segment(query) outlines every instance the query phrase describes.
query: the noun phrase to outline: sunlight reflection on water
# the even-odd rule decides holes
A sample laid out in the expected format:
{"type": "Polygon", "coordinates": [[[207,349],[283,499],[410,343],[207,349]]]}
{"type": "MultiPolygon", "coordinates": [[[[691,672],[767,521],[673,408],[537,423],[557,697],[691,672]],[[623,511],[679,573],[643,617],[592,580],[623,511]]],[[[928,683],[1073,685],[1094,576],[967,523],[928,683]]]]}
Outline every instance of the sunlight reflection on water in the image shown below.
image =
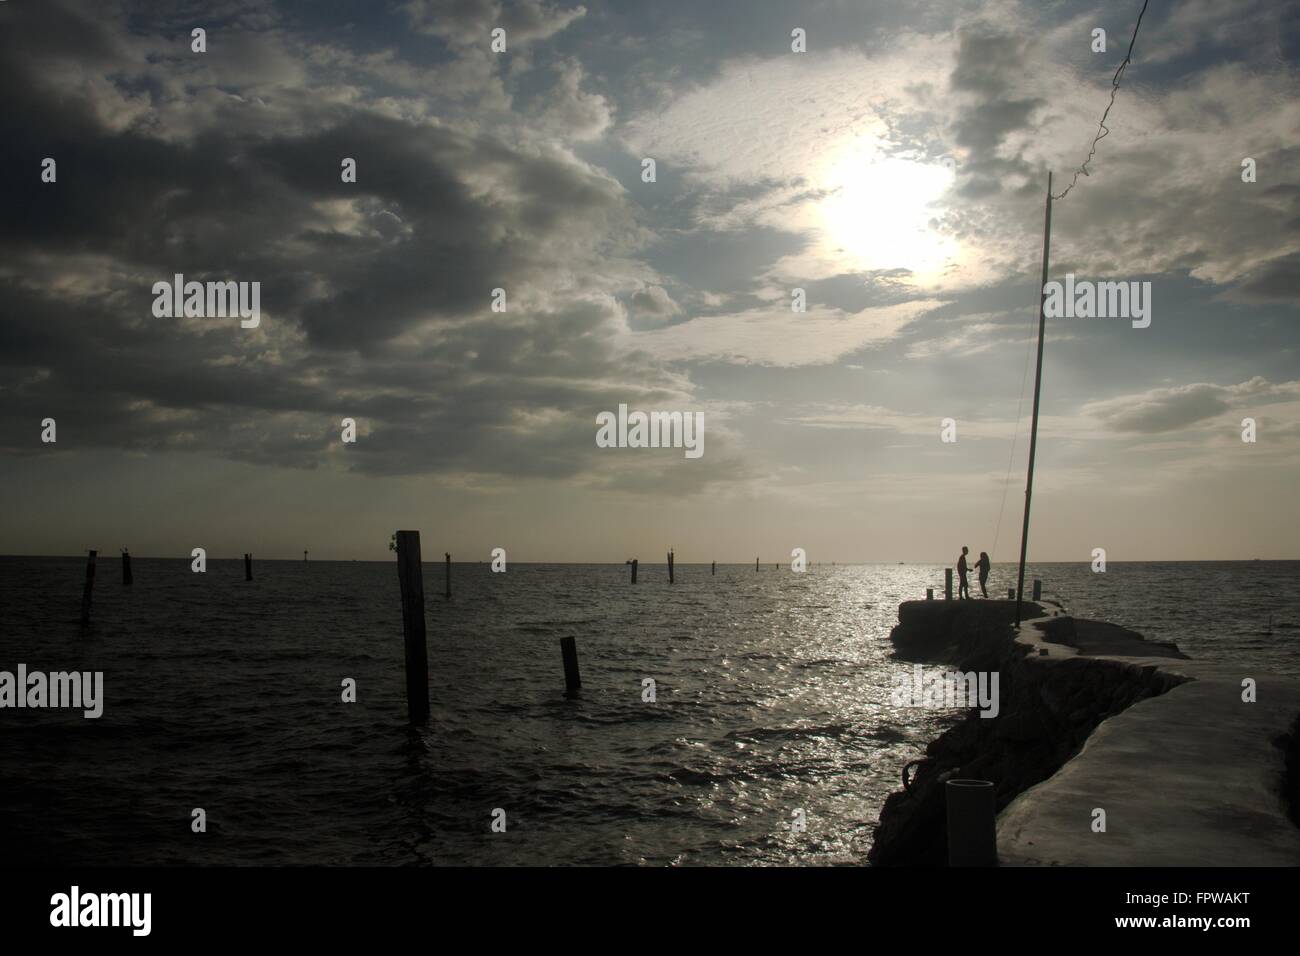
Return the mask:
{"type": "MultiPolygon", "coordinates": [[[[953,720],[952,713],[892,707],[889,690],[909,665],[891,659],[888,638],[900,601],[943,589],[941,566],[812,566],[806,574],[738,566],[679,565],[671,588],[662,567],[643,565],[635,588],[621,566],[513,566],[502,576],[481,565],[455,565],[453,602],[441,599],[442,567],[425,565],[432,722],[417,733],[405,727],[401,623],[395,569],[387,563],[261,562],[252,585],[242,581],[242,562],[210,561],[207,575],[191,575],[186,561],[135,559],[135,588],[124,590],[108,574],[96,587],[94,629],[81,639],[74,628],[83,564],[80,559],[5,559],[0,595],[15,612],[0,645],[4,665],[105,670],[106,716],[93,723],[50,712],[12,711],[0,768],[10,783],[0,798],[0,836],[22,862],[431,863],[833,864],[862,862],[883,799],[899,786],[900,767],[953,720]],[[558,640],[577,636],[584,697],[565,701],[558,640]],[[211,830],[201,842],[188,839],[189,808],[207,808],[211,830]],[[357,679],[358,704],[339,702],[343,677],[357,679]],[[490,813],[497,806],[507,811],[507,833],[490,832],[490,813]],[[656,681],[657,702],[642,702],[644,678],[656,681]],[[796,808],[806,814],[806,833],[790,826],[796,808]]],[[[1107,575],[1092,575],[1085,564],[1031,567],[1073,609],[1176,642],[1195,658],[1248,660],[1294,674],[1297,607],[1287,590],[1297,564],[1113,565],[1107,575]],[[1279,628],[1266,640],[1258,623],[1271,610],[1279,628]]],[[[990,592],[1004,595],[1012,569],[995,565],[990,592]]]]}

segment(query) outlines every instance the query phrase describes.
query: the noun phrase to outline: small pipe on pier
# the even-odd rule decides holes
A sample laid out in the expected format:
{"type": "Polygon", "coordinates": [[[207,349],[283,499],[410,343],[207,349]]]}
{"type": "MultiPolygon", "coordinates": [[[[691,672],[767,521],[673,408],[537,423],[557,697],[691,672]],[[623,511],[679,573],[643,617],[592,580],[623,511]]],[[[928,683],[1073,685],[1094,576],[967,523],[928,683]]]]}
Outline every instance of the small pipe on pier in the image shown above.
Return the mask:
{"type": "Polygon", "coordinates": [[[945,785],[948,840],[948,862],[951,867],[997,866],[994,784],[990,781],[962,779],[949,779],[945,785]]]}

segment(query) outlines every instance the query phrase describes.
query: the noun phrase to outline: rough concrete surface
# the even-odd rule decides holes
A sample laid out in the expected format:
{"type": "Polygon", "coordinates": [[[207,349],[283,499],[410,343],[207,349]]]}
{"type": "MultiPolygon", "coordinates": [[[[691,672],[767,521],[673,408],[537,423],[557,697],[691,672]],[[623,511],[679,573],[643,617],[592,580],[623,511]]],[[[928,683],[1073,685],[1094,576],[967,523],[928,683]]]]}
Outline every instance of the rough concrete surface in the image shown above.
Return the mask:
{"type": "Polygon", "coordinates": [[[1176,651],[1110,625],[1058,618],[1043,618],[1024,623],[1017,638],[1045,667],[1065,657],[1085,655],[1140,668],[1155,668],[1191,679],[1158,696],[1145,699],[1102,722],[1079,753],[1050,778],[1017,796],[998,816],[999,861],[1004,865],[1149,866],[1300,866],[1300,830],[1289,820],[1280,787],[1286,754],[1275,742],[1289,731],[1300,712],[1300,681],[1224,666],[1190,661],[1176,651]],[[1242,701],[1244,678],[1256,680],[1256,703],[1242,701]],[[1094,809],[1105,810],[1105,832],[1093,831],[1094,809]]]}

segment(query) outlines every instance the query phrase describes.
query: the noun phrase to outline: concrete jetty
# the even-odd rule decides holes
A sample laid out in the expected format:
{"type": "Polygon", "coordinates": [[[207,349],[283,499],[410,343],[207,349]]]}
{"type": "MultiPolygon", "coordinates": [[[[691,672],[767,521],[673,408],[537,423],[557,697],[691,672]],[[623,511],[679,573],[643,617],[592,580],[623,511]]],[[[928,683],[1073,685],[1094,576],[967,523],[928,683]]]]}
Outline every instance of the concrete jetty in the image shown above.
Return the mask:
{"type": "Polygon", "coordinates": [[[1300,828],[1289,818],[1284,789],[1287,750],[1278,743],[1292,733],[1300,714],[1300,681],[1266,674],[1247,666],[1204,663],[1151,651],[1153,647],[1125,638],[1121,628],[1089,621],[1047,617],[1025,623],[1015,643],[1034,649],[1032,660],[1048,667],[1053,660],[1081,655],[1185,679],[1165,693],[1142,700],[1099,724],[1078,754],[1049,779],[1020,795],[998,815],[999,860],[1002,865],[1169,866],[1300,866],[1300,828]],[[1093,833],[1090,826],[1096,808],[1106,810],[1107,832],[1093,833]],[[1243,702],[1243,679],[1255,680],[1255,702],[1243,702]]]}
{"type": "Polygon", "coordinates": [[[955,663],[960,670],[997,669],[1002,673],[1003,712],[991,721],[972,715],[929,745],[909,791],[888,798],[869,859],[876,865],[942,865],[946,833],[942,815],[944,780],[960,776],[992,780],[996,786],[998,859],[1001,865],[1129,866],[1300,866],[1300,830],[1293,818],[1299,767],[1300,681],[1263,673],[1247,666],[1191,661],[1172,644],[1152,641],[1117,625],[1078,619],[1045,602],[1032,606],[1032,617],[1015,630],[1011,601],[916,602],[900,605],[900,623],[891,636],[899,657],[955,663]],[[1246,679],[1254,682],[1254,702],[1244,701],[1246,679]],[[1098,809],[1105,811],[1105,832],[1097,831],[1098,809]]]}

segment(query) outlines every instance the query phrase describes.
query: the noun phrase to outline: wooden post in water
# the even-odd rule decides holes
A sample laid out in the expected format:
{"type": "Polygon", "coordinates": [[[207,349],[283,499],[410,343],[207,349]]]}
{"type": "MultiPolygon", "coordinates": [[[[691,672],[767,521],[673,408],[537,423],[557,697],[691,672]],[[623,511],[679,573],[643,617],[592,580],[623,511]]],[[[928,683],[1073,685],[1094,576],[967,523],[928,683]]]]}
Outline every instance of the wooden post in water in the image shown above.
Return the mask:
{"type": "Polygon", "coordinates": [[[304,562],[306,563],[308,559],[308,551],[304,549],[303,555],[304,553],[304,562]]]}
{"type": "Polygon", "coordinates": [[[674,555],[671,548],[667,554],[668,573],[670,584],[674,583],[674,555]]]}
{"type": "Polygon", "coordinates": [[[1041,601],[1042,583],[1041,579],[1034,579],[1033,584],[1032,600],[1036,602],[1041,601]]]}
{"type": "Polygon", "coordinates": [[[637,581],[638,559],[630,559],[625,563],[631,567],[631,574],[630,583],[634,585],[637,581]]]}
{"type": "Polygon", "coordinates": [[[953,572],[952,568],[945,568],[945,600],[952,600],[952,580],[953,572]]]}
{"type": "Polygon", "coordinates": [[[755,566],[756,574],[759,570],[759,559],[757,556],[755,566]]]}
{"type": "Polygon", "coordinates": [[[927,588],[926,593],[926,600],[931,602],[934,598],[934,588],[927,588]]]}
{"type": "Polygon", "coordinates": [[[427,656],[420,540],[418,531],[397,531],[396,535],[399,581],[402,606],[408,715],[410,722],[414,724],[426,722],[429,714],[427,656]]]}
{"type": "Polygon", "coordinates": [[[716,577],[716,561],[713,561],[711,567],[711,575],[716,577]]]}
{"type": "Polygon", "coordinates": [[[1014,588],[1008,588],[1008,600],[1015,600],[1016,598],[1017,590],[1014,588]]]}
{"type": "Polygon", "coordinates": [[[560,639],[562,653],[566,686],[565,697],[569,699],[577,699],[580,695],[581,687],[575,637],[567,636],[560,639]]]}
{"type": "Polygon", "coordinates": [[[97,550],[89,550],[85,576],[81,614],[81,627],[86,627],[89,623],[91,610],[97,550]]]}
{"type": "Polygon", "coordinates": [[[450,553],[445,553],[445,596],[446,600],[450,600],[451,596],[451,557],[450,553]]]}
{"type": "Polygon", "coordinates": [[[244,553],[245,573],[245,581],[252,581],[252,570],[251,553],[244,553]]]}
{"type": "Polygon", "coordinates": [[[126,549],[122,549],[122,582],[124,586],[132,586],[133,580],[129,551],[126,549]]]}

